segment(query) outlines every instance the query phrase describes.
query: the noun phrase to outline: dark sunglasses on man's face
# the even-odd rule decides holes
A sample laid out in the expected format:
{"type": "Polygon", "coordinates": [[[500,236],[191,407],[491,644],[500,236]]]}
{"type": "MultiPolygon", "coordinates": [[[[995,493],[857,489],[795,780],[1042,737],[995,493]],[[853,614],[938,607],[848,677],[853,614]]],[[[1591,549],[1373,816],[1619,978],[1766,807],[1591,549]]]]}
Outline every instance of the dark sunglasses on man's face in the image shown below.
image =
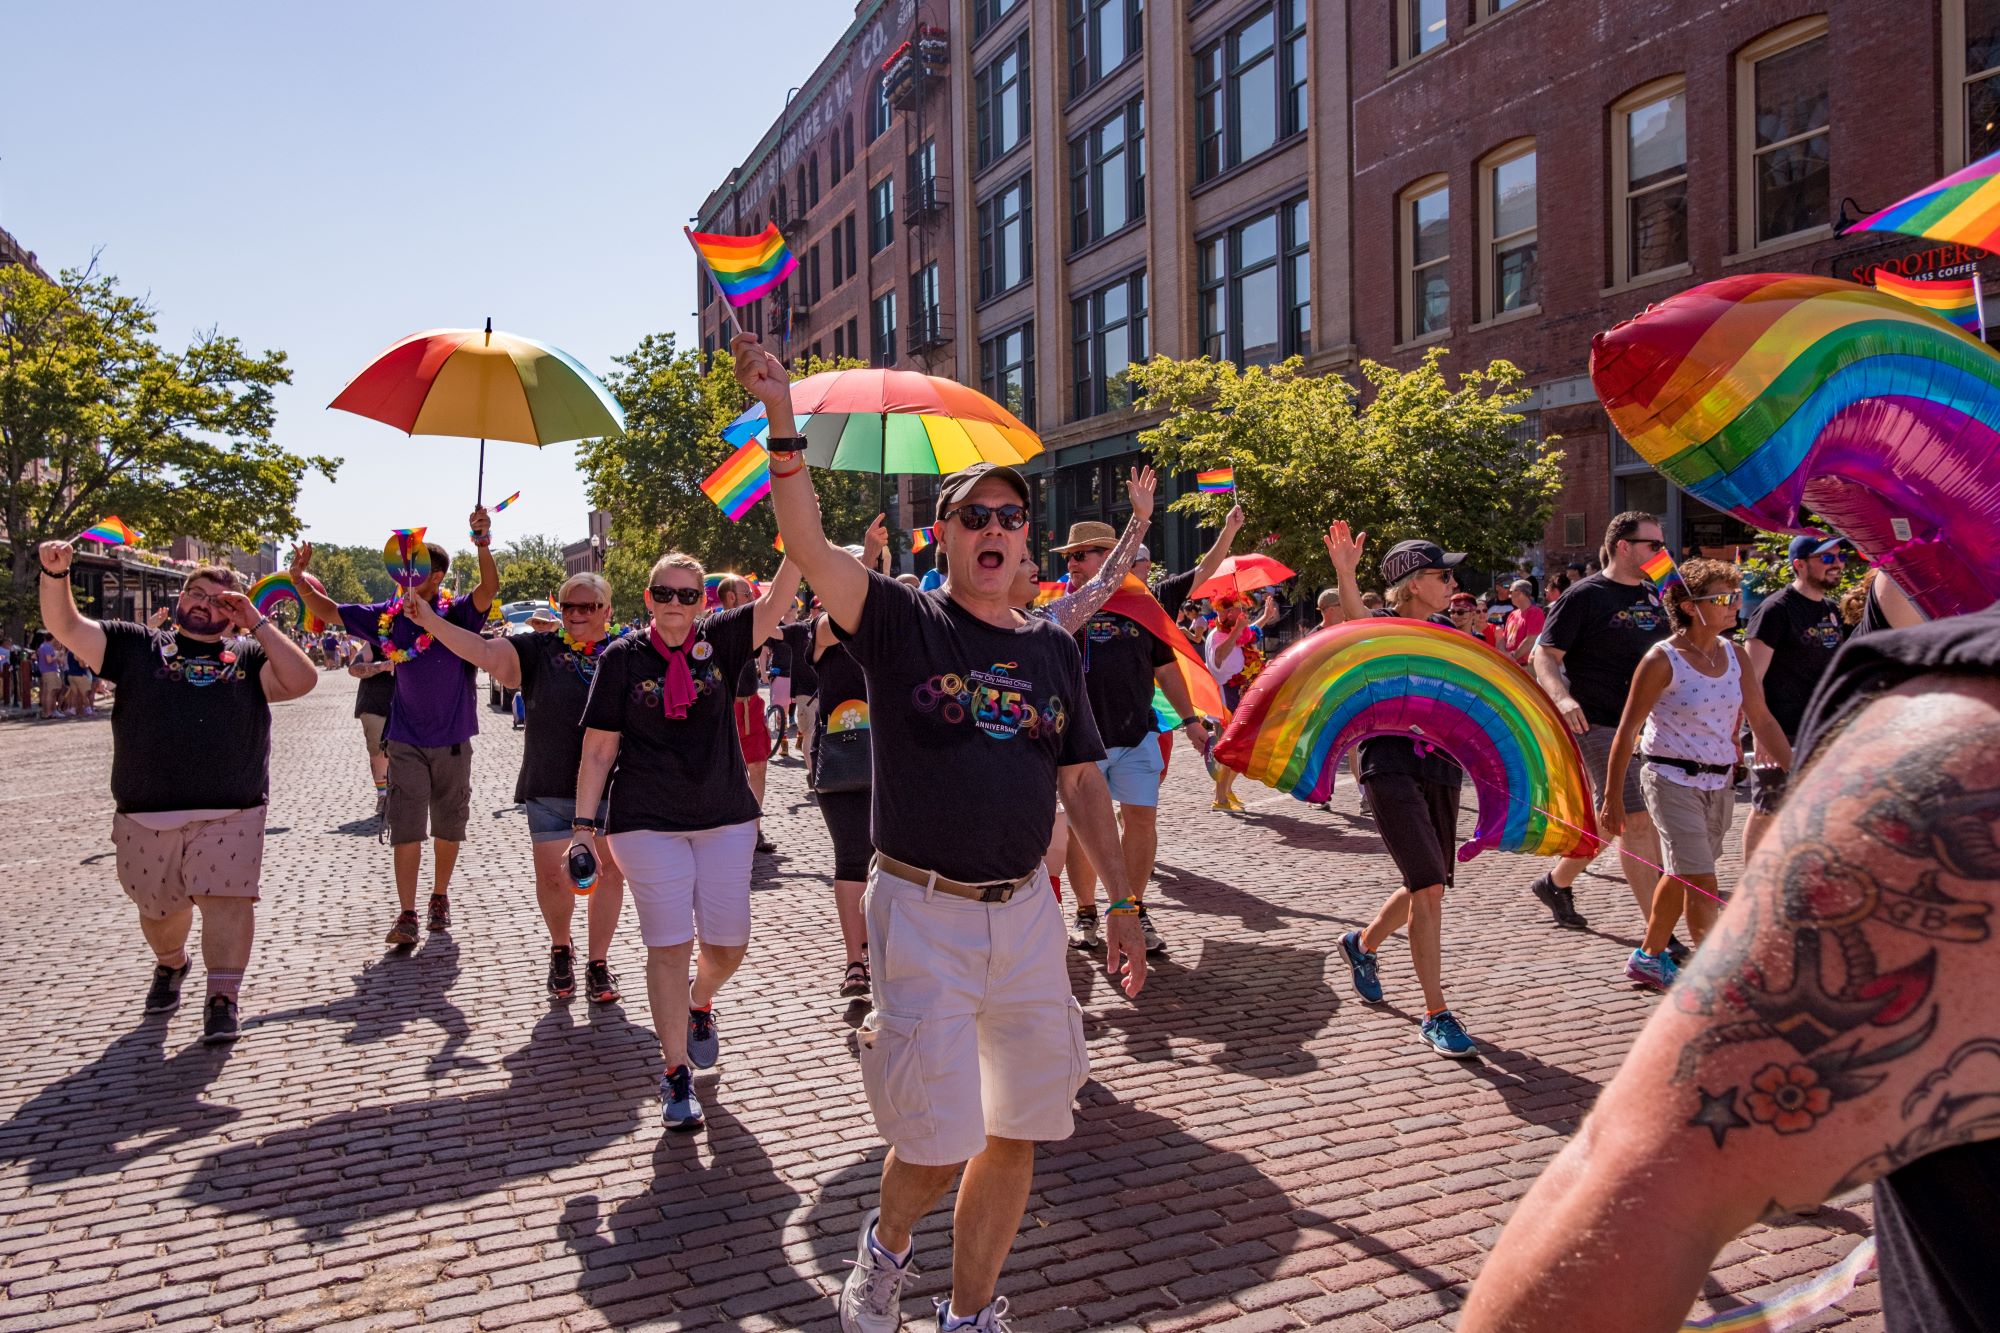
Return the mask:
{"type": "Polygon", "coordinates": [[[690,588],[685,587],[677,588],[660,585],[650,585],[649,591],[655,602],[662,604],[677,601],[684,606],[694,606],[703,599],[703,589],[698,587],[690,588]]]}
{"type": "Polygon", "coordinates": [[[602,609],[603,604],[599,602],[565,602],[560,603],[560,610],[565,614],[592,614],[602,609]]]}
{"type": "Polygon", "coordinates": [[[1020,504],[1010,504],[994,507],[973,503],[969,503],[952,510],[946,515],[947,519],[955,519],[971,532],[984,529],[992,519],[997,517],[1002,528],[1007,531],[1015,531],[1024,527],[1029,519],[1028,509],[1020,504]]]}
{"type": "MultiPolygon", "coordinates": [[[[1086,560],[1089,556],[1100,553],[1096,547],[1065,553],[1065,559],[1067,563],[1078,563],[1086,560]]],[[[1005,523],[1003,518],[1003,527],[1005,523]]]]}
{"type": "Polygon", "coordinates": [[[1821,553],[1818,558],[1821,563],[1828,566],[1839,565],[1844,565],[1847,558],[1844,553],[1837,551],[1821,553]]]}
{"type": "Polygon", "coordinates": [[[1663,550],[1666,544],[1662,539],[1627,538],[1628,542],[1636,547],[1648,547],[1654,550],[1663,550]]]}

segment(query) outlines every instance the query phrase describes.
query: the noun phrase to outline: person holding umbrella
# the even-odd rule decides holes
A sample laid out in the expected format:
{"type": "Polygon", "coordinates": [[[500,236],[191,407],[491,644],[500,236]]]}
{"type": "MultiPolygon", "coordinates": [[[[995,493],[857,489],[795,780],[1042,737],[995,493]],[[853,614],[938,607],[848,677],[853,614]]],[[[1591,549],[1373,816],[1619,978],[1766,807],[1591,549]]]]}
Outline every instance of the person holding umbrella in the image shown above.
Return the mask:
{"type": "MultiPolygon", "coordinates": [[[[1223,590],[1212,599],[1217,615],[1215,627],[1207,634],[1204,645],[1205,659],[1221,691],[1225,706],[1233,711],[1263,664],[1262,654],[1257,645],[1278,614],[1275,602],[1266,596],[1259,618],[1252,624],[1248,619],[1246,597],[1232,590],[1223,590]]],[[[1215,765],[1212,812],[1242,812],[1246,807],[1232,792],[1237,771],[1221,764],[1215,765]]]]}
{"type": "MultiPolygon", "coordinates": [[[[416,895],[425,836],[433,840],[433,891],[428,904],[428,931],[450,929],[449,885],[470,813],[472,737],[478,730],[474,667],[448,650],[436,650],[433,637],[406,614],[403,597],[372,604],[337,604],[304,577],[312,555],[311,543],[302,543],[293,554],[289,571],[309,614],[370,642],[396,666],[394,702],[385,735],[389,753],[388,825],[400,911],[384,941],[394,947],[411,947],[419,940],[416,895]]],[[[480,581],[469,596],[459,600],[440,590],[450,566],[450,555],[436,543],[425,544],[430,571],[409,590],[443,619],[474,632],[485,622],[500,582],[490,550],[490,518],[482,506],[471,513],[470,526],[480,568],[480,581]]]]}

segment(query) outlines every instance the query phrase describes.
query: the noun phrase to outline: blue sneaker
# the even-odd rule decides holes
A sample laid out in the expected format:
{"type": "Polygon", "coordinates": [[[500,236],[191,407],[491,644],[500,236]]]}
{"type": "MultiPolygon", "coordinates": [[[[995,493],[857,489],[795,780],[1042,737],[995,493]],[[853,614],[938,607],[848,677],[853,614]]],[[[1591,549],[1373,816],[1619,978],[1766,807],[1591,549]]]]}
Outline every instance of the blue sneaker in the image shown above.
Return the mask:
{"type": "Polygon", "coordinates": [[[1424,1021],[1421,1028],[1422,1039],[1441,1055],[1456,1059],[1467,1059],[1477,1056],[1476,1047],[1454,1015],[1447,1009],[1424,1021]]]}
{"type": "Polygon", "coordinates": [[[1635,949],[1626,963],[1625,974],[1628,979],[1639,985],[1658,991],[1665,991],[1677,980],[1678,969],[1669,954],[1650,955],[1639,949],[1635,949]]]}
{"type": "Polygon", "coordinates": [[[1383,992],[1377,973],[1376,954],[1360,949],[1360,931],[1350,931],[1342,936],[1340,942],[1342,951],[1350,965],[1355,989],[1364,1001],[1377,1004],[1383,1000],[1383,992]]]}
{"type": "Polygon", "coordinates": [[[660,1085],[663,1125],[670,1131],[685,1132],[700,1129],[703,1122],[702,1108],[692,1086],[691,1070],[683,1064],[663,1075],[660,1085]]]}
{"type": "Polygon", "coordinates": [[[719,1041],[712,1009],[691,1009],[689,1013],[689,1024],[687,1044],[688,1059],[696,1067],[706,1069],[714,1067],[719,1054],[719,1041]]]}

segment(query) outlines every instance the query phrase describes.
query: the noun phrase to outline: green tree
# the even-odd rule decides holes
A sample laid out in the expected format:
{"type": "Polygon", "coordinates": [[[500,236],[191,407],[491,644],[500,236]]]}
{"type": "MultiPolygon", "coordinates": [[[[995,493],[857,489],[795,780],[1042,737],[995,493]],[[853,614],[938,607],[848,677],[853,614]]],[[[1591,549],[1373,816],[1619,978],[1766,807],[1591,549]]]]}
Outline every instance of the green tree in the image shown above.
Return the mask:
{"type": "Polygon", "coordinates": [[[253,549],[262,539],[292,536],[302,527],[295,510],[301,480],[310,468],[331,480],[339,460],[291,453],[273,442],[273,388],[291,381],[282,351],[251,355],[236,340],[211,328],[177,352],[159,345],[153,308],[142,299],[121,294],[115,279],[90,269],[65,271],[54,283],[16,265],[0,270],[0,517],[11,550],[1,612],[10,631],[19,634],[34,602],[39,542],[71,535],[112,512],[158,538],[185,534],[213,545],[253,549]]]}
{"type": "Polygon", "coordinates": [[[1343,517],[1370,536],[1370,552],[1379,553],[1398,541],[1420,536],[1468,553],[1475,568],[1498,569],[1542,535],[1563,482],[1555,439],[1524,442],[1520,437],[1521,372],[1505,360],[1448,381],[1441,365],[1446,349],[1434,348],[1408,373],[1365,360],[1359,369],[1371,392],[1365,405],[1355,384],[1337,375],[1307,375],[1300,359],[1245,369],[1209,358],[1181,362],[1159,356],[1130,370],[1147,408],[1166,410],[1166,419],[1138,436],[1164,471],[1234,468],[1236,493],[1182,496],[1173,507],[1218,525],[1232,502],[1245,506],[1251,533],[1271,535],[1260,548],[1301,573],[1309,585],[1332,580],[1321,538],[1330,520],[1343,517]]]}
{"type": "MultiPolygon", "coordinates": [[[[778,565],[775,522],[768,504],[759,504],[739,522],[731,523],[699,486],[730,453],[720,434],[750,401],[735,380],[726,357],[717,357],[704,373],[698,352],[679,349],[672,334],[647,335],[631,353],[619,357],[607,383],[626,411],[626,431],[578,445],[577,457],[593,505],[612,514],[612,546],[604,564],[620,617],[638,614],[647,576],[658,555],[677,549],[698,556],[710,570],[752,573],[768,578],[778,565]]],[[[877,510],[875,475],[813,470],[827,532],[835,541],[858,541],[877,510]]],[[[822,370],[850,368],[861,363],[805,359],[793,369],[794,379],[822,370]]]]}
{"type": "MultiPolygon", "coordinates": [[[[373,600],[357,570],[354,558],[348,548],[328,547],[315,552],[312,571],[335,601],[345,603],[359,603],[373,600]]],[[[382,580],[385,585],[389,582],[385,573],[382,580]]],[[[387,595],[386,586],[383,595],[387,595]]]]}
{"type": "Polygon", "coordinates": [[[559,538],[544,534],[532,534],[511,541],[495,555],[496,563],[504,572],[510,563],[520,560],[544,560],[560,568],[565,564],[564,544],[559,538]]]}
{"type": "Polygon", "coordinates": [[[543,556],[529,558],[513,558],[500,565],[499,602],[506,603],[530,599],[539,600],[551,598],[566,576],[563,564],[543,556]]]}

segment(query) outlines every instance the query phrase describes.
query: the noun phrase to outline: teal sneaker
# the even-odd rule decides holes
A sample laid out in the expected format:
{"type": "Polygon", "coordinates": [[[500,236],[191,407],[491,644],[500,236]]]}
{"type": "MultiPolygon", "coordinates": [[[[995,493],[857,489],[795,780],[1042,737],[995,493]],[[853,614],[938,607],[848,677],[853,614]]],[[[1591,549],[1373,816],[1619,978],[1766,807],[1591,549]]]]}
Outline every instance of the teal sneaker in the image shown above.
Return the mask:
{"type": "Polygon", "coordinates": [[[1378,1003],[1383,1000],[1383,991],[1378,977],[1376,954],[1360,949],[1360,931],[1349,931],[1340,939],[1340,947],[1350,966],[1355,990],[1365,1002],[1378,1003]]]}
{"type": "Polygon", "coordinates": [[[1677,978],[1678,970],[1670,955],[1664,951],[1658,955],[1650,955],[1639,949],[1635,949],[1626,963],[1625,974],[1628,979],[1641,986],[1658,991],[1667,991],[1677,978]]]}
{"type": "Polygon", "coordinates": [[[1441,1055],[1456,1059],[1468,1059],[1477,1056],[1476,1048],[1460,1022],[1449,1010],[1444,1010],[1423,1022],[1421,1029],[1422,1039],[1441,1055]]]}

